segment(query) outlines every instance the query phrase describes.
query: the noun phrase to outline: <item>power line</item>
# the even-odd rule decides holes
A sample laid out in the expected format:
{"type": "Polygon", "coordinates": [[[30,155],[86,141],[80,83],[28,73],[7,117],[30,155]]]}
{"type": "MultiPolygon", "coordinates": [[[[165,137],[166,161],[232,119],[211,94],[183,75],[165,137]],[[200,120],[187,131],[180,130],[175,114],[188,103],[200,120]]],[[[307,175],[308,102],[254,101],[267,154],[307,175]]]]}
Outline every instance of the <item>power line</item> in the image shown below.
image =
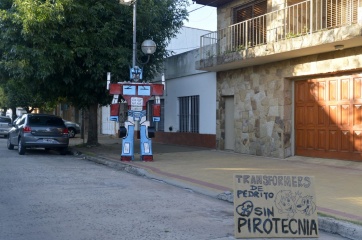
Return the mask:
{"type": "Polygon", "coordinates": [[[196,9],[194,9],[188,12],[189,13],[193,12],[202,8],[206,6],[207,5],[204,5],[196,9]]]}
{"type": "MultiPolygon", "coordinates": [[[[208,5],[204,5],[196,9],[194,9],[188,12],[189,13],[193,12],[207,6],[211,7],[213,6],[208,5]]],[[[210,3],[208,4],[211,4],[218,1],[219,0],[215,0],[210,3]]]]}

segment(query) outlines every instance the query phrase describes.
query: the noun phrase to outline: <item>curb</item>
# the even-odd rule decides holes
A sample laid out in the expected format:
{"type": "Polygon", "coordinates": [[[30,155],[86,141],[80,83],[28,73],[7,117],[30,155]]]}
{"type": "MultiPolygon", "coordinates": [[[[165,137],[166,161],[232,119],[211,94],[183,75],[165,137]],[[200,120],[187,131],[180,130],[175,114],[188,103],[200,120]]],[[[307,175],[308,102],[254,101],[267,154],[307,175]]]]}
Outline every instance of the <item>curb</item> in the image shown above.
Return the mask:
{"type": "MultiPolygon", "coordinates": [[[[94,157],[81,153],[77,151],[75,152],[71,151],[72,155],[79,157],[83,159],[107,166],[111,168],[129,173],[134,175],[161,182],[193,192],[205,195],[221,200],[233,203],[233,193],[229,191],[218,194],[216,194],[200,187],[192,186],[188,184],[173,180],[167,177],[163,178],[158,175],[153,174],[146,170],[142,168],[138,167],[122,162],[114,160],[99,156],[94,157]]],[[[362,232],[362,226],[348,222],[327,217],[318,216],[318,229],[328,233],[340,235],[341,236],[353,240],[361,240],[362,232]]]]}
{"type": "Polygon", "coordinates": [[[333,234],[337,234],[341,236],[349,239],[356,240],[361,239],[362,235],[362,227],[358,225],[351,223],[337,220],[332,218],[324,217],[318,217],[318,224],[319,228],[326,232],[332,233],[333,234]]]}

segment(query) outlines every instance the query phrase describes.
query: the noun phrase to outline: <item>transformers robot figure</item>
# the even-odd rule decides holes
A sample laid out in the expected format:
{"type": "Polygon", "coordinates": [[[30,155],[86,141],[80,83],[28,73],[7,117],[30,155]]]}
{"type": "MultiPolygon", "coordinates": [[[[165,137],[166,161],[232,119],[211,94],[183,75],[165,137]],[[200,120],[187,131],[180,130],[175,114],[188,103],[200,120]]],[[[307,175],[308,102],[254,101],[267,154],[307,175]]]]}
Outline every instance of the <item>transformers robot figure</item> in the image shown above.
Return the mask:
{"type": "MultiPolygon", "coordinates": [[[[161,113],[160,96],[163,96],[164,84],[130,82],[123,82],[110,84],[108,80],[109,89],[109,93],[114,95],[111,106],[110,120],[120,122],[120,107],[119,96],[121,95],[127,103],[128,109],[128,114],[127,119],[119,130],[119,137],[123,138],[122,141],[122,148],[121,161],[130,161],[134,160],[134,147],[135,127],[137,122],[139,122],[140,128],[140,153],[142,161],[153,161],[152,143],[152,139],[155,135],[155,131],[146,117],[147,112],[146,109],[147,103],[152,96],[155,100],[152,107],[153,113],[153,121],[155,122],[160,121],[161,113]]],[[[135,77],[134,71],[131,70],[131,78],[134,79],[135,77]]]]}

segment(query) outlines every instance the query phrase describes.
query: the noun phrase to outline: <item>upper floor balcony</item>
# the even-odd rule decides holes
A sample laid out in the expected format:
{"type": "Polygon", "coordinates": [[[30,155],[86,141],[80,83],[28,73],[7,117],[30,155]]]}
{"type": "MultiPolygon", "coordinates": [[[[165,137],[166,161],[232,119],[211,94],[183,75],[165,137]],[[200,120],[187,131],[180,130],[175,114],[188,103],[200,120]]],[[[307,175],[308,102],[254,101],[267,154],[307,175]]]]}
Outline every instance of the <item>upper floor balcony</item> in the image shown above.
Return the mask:
{"type": "Polygon", "coordinates": [[[308,0],[253,18],[231,25],[226,28],[201,36],[200,41],[200,46],[199,57],[196,62],[196,69],[210,71],[221,71],[268,63],[287,59],[337,50],[347,48],[362,46],[362,0],[308,0]]]}

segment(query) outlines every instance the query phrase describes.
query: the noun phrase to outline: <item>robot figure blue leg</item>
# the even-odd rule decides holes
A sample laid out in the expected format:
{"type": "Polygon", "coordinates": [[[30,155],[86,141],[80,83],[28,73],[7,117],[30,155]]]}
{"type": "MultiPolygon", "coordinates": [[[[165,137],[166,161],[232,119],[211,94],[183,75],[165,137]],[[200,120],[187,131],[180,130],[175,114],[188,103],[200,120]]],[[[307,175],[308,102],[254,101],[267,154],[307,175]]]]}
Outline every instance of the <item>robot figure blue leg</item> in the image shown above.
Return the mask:
{"type": "Polygon", "coordinates": [[[140,128],[140,142],[141,160],[144,161],[153,161],[152,142],[151,138],[148,138],[147,128],[148,124],[142,124],[140,128]]]}
{"type": "Polygon", "coordinates": [[[129,161],[134,160],[134,125],[128,125],[127,128],[127,134],[122,140],[122,148],[121,161],[129,161]]]}

